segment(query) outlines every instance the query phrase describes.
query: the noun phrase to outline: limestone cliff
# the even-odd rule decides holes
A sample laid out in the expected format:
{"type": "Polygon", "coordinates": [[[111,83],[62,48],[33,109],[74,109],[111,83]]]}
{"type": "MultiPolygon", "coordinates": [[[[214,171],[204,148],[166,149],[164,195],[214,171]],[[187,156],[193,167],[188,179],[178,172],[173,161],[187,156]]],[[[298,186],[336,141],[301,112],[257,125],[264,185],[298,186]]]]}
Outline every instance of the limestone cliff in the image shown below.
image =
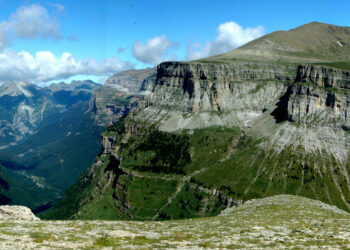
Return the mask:
{"type": "Polygon", "coordinates": [[[224,112],[234,110],[253,110],[260,111],[267,107],[273,98],[280,95],[284,88],[279,82],[285,83],[290,81],[294,76],[291,71],[295,70],[291,67],[278,65],[244,64],[220,64],[188,63],[168,62],[159,65],[157,81],[150,97],[150,105],[160,107],[165,106],[176,110],[193,112],[200,111],[220,111],[224,112]],[[253,95],[258,92],[261,87],[266,88],[264,96],[256,96],[259,98],[253,98],[253,95]]]}
{"type": "Polygon", "coordinates": [[[350,92],[337,89],[328,90],[317,87],[317,85],[307,84],[296,84],[290,86],[287,91],[285,98],[288,98],[288,107],[286,111],[290,121],[308,124],[315,124],[336,127],[347,127],[349,123],[350,101],[350,92]]]}
{"type": "MultiPolygon", "coordinates": [[[[349,95],[347,88],[350,84],[350,71],[323,66],[310,65],[246,63],[242,62],[231,64],[191,63],[165,62],[159,65],[157,79],[152,92],[143,108],[136,112],[136,118],[141,120],[148,119],[154,122],[159,122],[159,129],[166,131],[175,131],[183,129],[190,129],[203,128],[215,125],[232,127],[237,126],[243,129],[250,129],[262,136],[272,135],[282,127],[291,131],[300,130],[297,124],[306,124],[307,129],[316,133],[315,138],[329,138],[323,142],[329,146],[320,147],[328,152],[332,141],[342,141],[341,146],[346,151],[348,143],[341,138],[348,137],[337,129],[348,129],[349,95]],[[263,129],[261,122],[267,119],[278,122],[289,121],[289,123],[278,126],[272,125],[263,129]],[[333,128],[336,132],[325,131],[326,128],[333,128]]],[[[301,140],[301,134],[305,135],[305,131],[293,132],[286,144],[284,136],[273,139],[273,144],[279,147],[294,144],[298,145],[301,140]]],[[[340,160],[346,161],[348,153],[344,153],[340,160]]],[[[308,145],[304,145],[309,150],[313,150],[308,145]]]]}
{"type": "Polygon", "coordinates": [[[115,74],[108,78],[102,88],[95,91],[90,101],[90,110],[94,112],[95,116],[95,119],[100,126],[110,126],[124,115],[128,114],[131,109],[135,107],[140,99],[142,100],[145,95],[148,95],[154,84],[156,75],[156,71],[153,67],[141,70],[128,70],[115,74]]]}
{"type": "Polygon", "coordinates": [[[324,66],[310,65],[300,65],[297,72],[296,81],[305,82],[310,82],[318,86],[326,87],[327,88],[331,88],[350,89],[350,71],[324,66]]]}
{"type": "Polygon", "coordinates": [[[116,89],[121,92],[132,94],[137,94],[141,91],[146,91],[150,86],[155,79],[156,75],[156,71],[155,68],[145,68],[147,69],[135,70],[128,70],[117,73],[111,76],[106,80],[105,85],[116,89]]]}

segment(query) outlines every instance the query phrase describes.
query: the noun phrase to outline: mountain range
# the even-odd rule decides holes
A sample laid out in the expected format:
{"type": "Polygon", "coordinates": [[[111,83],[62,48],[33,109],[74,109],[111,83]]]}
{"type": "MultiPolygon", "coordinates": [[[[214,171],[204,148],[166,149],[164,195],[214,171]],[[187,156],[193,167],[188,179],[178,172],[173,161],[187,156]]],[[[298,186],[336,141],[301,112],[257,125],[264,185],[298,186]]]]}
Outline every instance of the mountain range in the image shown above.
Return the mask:
{"type": "MultiPolygon", "coordinates": [[[[282,31],[269,34],[228,53],[192,62],[165,62],[158,65],[154,81],[148,81],[149,73],[141,78],[148,83],[147,94],[137,98],[130,112],[104,130],[101,141],[103,148],[93,163],[78,180],[76,184],[68,188],[62,200],[41,217],[53,219],[103,219],[154,220],[192,218],[219,214],[223,210],[251,199],[283,194],[294,194],[322,201],[348,211],[350,206],[349,151],[350,133],[349,111],[350,99],[350,73],[349,68],[350,28],[320,23],[310,23],[289,31],[282,31]]],[[[94,110],[98,110],[98,105],[93,104],[94,110]]],[[[120,99],[114,95],[112,100],[120,99]]],[[[108,99],[99,97],[94,100],[108,99]]],[[[107,96],[100,91],[100,95],[107,96]]]]}
{"type": "Polygon", "coordinates": [[[75,81],[68,83],[63,82],[43,87],[28,83],[11,81],[2,83],[0,88],[1,118],[2,124],[0,129],[2,138],[0,156],[0,176],[1,204],[19,204],[28,206],[37,212],[48,208],[59,198],[67,187],[73,184],[78,177],[101,151],[100,140],[102,130],[125,114],[130,110],[129,105],[145,88],[135,75],[134,71],[123,72],[120,76],[112,75],[103,86],[88,80],[84,81],[75,81]],[[125,77],[128,81],[130,90],[123,87],[125,77]]]}
{"type": "Polygon", "coordinates": [[[45,219],[79,219],[152,220],[179,219],[217,215],[224,209],[244,203],[248,200],[283,194],[291,194],[319,200],[345,210],[350,211],[350,188],[349,165],[350,122],[348,117],[350,101],[350,28],[320,23],[310,23],[289,31],[274,32],[224,54],[190,62],[163,62],[155,68],[125,71],[110,76],[102,87],[91,81],[76,81],[69,84],[59,82],[43,88],[27,82],[0,82],[0,165],[0,204],[19,204],[28,206],[45,219]]]}

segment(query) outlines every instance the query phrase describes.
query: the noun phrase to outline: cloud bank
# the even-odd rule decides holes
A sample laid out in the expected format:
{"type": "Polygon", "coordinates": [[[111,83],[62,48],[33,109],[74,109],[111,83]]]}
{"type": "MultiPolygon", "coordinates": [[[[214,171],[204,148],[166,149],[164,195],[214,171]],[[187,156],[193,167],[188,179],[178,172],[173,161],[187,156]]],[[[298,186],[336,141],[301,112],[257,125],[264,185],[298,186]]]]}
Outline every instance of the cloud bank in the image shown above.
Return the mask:
{"type": "MultiPolygon", "coordinates": [[[[103,60],[87,59],[77,59],[71,54],[66,52],[59,56],[54,55],[51,51],[40,51],[34,54],[23,51],[15,51],[8,48],[11,45],[14,38],[30,39],[52,39],[57,40],[62,39],[63,36],[60,31],[60,25],[57,18],[65,9],[65,6],[58,4],[50,4],[56,11],[56,17],[51,16],[46,8],[38,4],[33,4],[24,6],[18,8],[15,13],[11,14],[7,20],[0,22],[0,80],[18,80],[38,82],[46,82],[54,80],[63,79],[78,75],[92,75],[104,77],[133,67],[131,63],[118,60],[116,57],[107,58],[103,60]]],[[[234,22],[226,22],[218,26],[217,31],[217,37],[204,45],[193,43],[187,48],[187,60],[193,60],[226,52],[257,38],[264,34],[264,29],[261,25],[253,28],[243,28],[238,24],[234,22]]],[[[144,43],[141,41],[136,41],[132,47],[132,56],[140,62],[147,64],[156,65],[165,60],[177,60],[176,55],[170,55],[170,51],[178,49],[178,44],[171,41],[164,35],[152,37],[144,43]]],[[[66,37],[70,41],[79,41],[78,37],[73,35],[66,37]]],[[[118,53],[122,53],[126,48],[118,47],[118,53]]]]}
{"type": "Polygon", "coordinates": [[[215,40],[207,43],[203,46],[203,45],[197,43],[193,43],[188,46],[187,51],[187,60],[194,60],[219,54],[229,51],[238,47],[263,35],[265,31],[264,27],[259,26],[252,28],[243,28],[238,24],[234,22],[225,22],[227,23],[220,24],[217,29],[217,36],[215,40]]]}
{"type": "Polygon", "coordinates": [[[170,48],[177,48],[178,45],[167,39],[168,38],[164,35],[160,35],[162,36],[157,36],[153,38],[151,38],[144,44],[140,41],[138,41],[133,45],[132,54],[136,59],[144,63],[156,65],[163,61],[167,55],[170,48]]]}
{"type": "MultiPolygon", "coordinates": [[[[14,38],[31,39],[53,39],[57,40],[63,37],[60,31],[60,26],[56,17],[50,16],[48,10],[39,4],[34,4],[23,6],[18,8],[15,13],[11,14],[7,20],[0,22],[0,80],[17,80],[30,81],[40,83],[53,80],[64,79],[77,75],[93,75],[103,77],[119,71],[131,68],[133,65],[127,62],[123,62],[114,57],[108,58],[103,60],[87,59],[79,60],[71,54],[66,52],[57,57],[51,51],[41,51],[37,52],[33,55],[25,51],[15,51],[7,48],[12,44],[11,40],[14,38]]],[[[65,10],[65,6],[58,4],[49,4],[56,9],[58,15],[65,10]]],[[[70,41],[79,41],[78,37],[73,35],[66,38],[70,41]]]]}
{"type": "Polygon", "coordinates": [[[119,71],[128,69],[133,67],[133,65],[129,63],[121,61],[114,57],[108,58],[103,60],[87,59],[79,60],[69,53],[63,53],[61,56],[57,57],[50,51],[42,51],[38,52],[34,55],[24,51],[17,52],[12,50],[7,49],[0,53],[0,80],[18,80],[38,82],[44,82],[59,79],[64,79],[76,75],[92,75],[103,76],[112,74],[119,71]]]}

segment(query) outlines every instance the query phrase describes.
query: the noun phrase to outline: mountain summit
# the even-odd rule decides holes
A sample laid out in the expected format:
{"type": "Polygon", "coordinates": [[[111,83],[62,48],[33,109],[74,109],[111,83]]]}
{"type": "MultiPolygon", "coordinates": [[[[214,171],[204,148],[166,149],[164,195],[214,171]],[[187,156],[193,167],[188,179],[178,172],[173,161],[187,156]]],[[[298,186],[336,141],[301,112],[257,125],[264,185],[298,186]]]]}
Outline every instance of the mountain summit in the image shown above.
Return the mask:
{"type": "Polygon", "coordinates": [[[274,61],[278,60],[292,62],[339,62],[350,61],[350,27],[344,27],[328,24],[316,22],[312,22],[288,31],[277,31],[250,42],[234,50],[221,55],[210,57],[202,61],[228,61],[236,59],[248,59],[274,61]]]}

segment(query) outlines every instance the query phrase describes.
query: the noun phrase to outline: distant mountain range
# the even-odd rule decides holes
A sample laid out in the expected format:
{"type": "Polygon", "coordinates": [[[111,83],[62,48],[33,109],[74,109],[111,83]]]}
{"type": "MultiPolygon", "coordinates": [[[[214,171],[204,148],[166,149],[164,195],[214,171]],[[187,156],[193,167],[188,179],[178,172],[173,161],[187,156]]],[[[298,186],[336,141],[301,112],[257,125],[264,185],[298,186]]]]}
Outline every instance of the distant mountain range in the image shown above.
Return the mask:
{"type": "Polygon", "coordinates": [[[74,82],[67,84],[63,83],[50,85],[49,87],[42,88],[36,85],[24,82],[9,81],[0,83],[0,143],[0,147],[4,148],[15,144],[40,130],[44,126],[54,121],[58,113],[63,113],[73,105],[79,102],[85,102],[89,101],[92,92],[100,86],[92,81],[74,82]]]}
{"type": "Polygon", "coordinates": [[[2,167],[0,174],[0,203],[5,204],[9,203],[26,205],[37,211],[46,209],[61,196],[65,188],[74,183],[77,177],[90,165],[101,150],[100,141],[101,133],[105,126],[117,120],[129,111],[129,101],[134,102],[137,95],[144,91],[142,76],[135,76],[135,72],[129,71],[118,75],[114,75],[109,78],[104,86],[90,81],[74,81],[70,83],[58,83],[43,87],[28,83],[11,81],[1,83],[0,90],[1,125],[0,129],[2,137],[0,141],[0,163],[2,167]],[[131,89],[126,91],[123,82],[125,78],[131,83],[127,86],[131,89]],[[132,83],[133,77],[137,77],[136,81],[132,83]]]}

